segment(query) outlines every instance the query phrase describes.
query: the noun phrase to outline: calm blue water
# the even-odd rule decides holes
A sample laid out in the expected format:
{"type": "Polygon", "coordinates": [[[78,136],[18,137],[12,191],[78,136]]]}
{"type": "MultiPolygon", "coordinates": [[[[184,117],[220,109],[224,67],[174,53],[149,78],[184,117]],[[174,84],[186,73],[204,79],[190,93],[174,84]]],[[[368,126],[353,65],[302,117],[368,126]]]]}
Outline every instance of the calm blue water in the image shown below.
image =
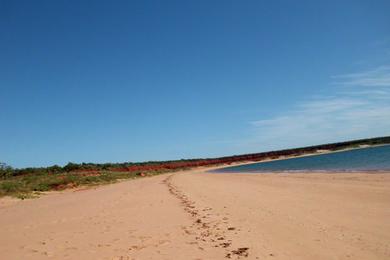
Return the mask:
{"type": "Polygon", "coordinates": [[[383,171],[390,170],[390,145],[376,147],[366,148],[347,151],[318,155],[280,160],[267,162],[261,162],[247,165],[227,167],[214,171],[215,172],[270,172],[293,171],[383,171]]]}

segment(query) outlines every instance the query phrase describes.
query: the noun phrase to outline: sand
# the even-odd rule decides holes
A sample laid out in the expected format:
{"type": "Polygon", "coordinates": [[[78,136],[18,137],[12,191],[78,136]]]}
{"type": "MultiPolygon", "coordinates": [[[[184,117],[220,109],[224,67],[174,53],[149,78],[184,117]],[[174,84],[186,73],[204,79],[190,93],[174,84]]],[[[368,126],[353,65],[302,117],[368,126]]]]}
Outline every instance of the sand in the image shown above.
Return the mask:
{"type": "Polygon", "coordinates": [[[1,225],[0,248],[0,259],[230,259],[390,259],[390,174],[347,173],[333,174],[315,173],[296,174],[216,174],[206,173],[201,169],[122,182],[93,188],[52,193],[39,198],[20,201],[7,198],[0,199],[0,221],[1,225]]]}

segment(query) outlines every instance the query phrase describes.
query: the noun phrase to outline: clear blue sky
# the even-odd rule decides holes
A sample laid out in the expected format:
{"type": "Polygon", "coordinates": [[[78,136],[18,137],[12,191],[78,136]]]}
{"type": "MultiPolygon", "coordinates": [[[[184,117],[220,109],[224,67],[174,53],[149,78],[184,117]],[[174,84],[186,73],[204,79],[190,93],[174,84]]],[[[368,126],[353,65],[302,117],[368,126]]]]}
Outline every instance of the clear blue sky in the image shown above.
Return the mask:
{"type": "Polygon", "coordinates": [[[175,1],[0,1],[0,160],[16,167],[43,166],[71,162],[112,162],[158,160],[218,156],[260,151],[390,134],[390,1],[175,1]]]}

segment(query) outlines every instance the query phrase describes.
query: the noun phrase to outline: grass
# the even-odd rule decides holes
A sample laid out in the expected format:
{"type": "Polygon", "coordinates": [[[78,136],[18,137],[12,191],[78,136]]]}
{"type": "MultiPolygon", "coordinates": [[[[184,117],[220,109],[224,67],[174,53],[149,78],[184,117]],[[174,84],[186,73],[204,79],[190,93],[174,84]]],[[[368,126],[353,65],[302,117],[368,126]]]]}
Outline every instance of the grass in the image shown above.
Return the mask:
{"type": "Polygon", "coordinates": [[[22,199],[35,197],[43,192],[55,190],[62,190],[82,186],[86,186],[113,183],[121,179],[137,178],[145,176],[157,175],[168,171],[152,171],[144,173],[136,172],[121,172],[102,171],[93,173],[75,172],[57,174],[49,173],[37,173],[20,176],[16,176],[0,179],[0,197],[5,196],[10,196],[22,199]]]}

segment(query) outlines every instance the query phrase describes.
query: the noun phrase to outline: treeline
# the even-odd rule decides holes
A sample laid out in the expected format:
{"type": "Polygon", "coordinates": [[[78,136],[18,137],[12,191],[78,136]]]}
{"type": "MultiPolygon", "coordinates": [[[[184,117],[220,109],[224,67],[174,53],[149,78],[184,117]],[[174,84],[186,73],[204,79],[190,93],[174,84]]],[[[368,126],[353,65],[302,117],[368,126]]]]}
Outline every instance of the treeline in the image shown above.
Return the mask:
{"type": "Polygon", "coordinates": [[[0,177],[5,178],[13,176],[17,176],[38,173],[47,173],[51,174],[73,172],[97,173],[102,171],[121,172],[153,172],[177,170],[203,166],[207,166],[223,164],[228,164],[236,162],[253,161],[258,161],[277,158],[281,156],[296,156],[304,154],[316,152],[318,150],[329,150],[334,151],[364,145],[373,145],[390,144],[390,136],[383,137],[350,141],[344,142],[325,144],[300,148],[288,149],[276,151],[230,156],[215,158],[191,159],[187,159],[167,161],[153,161],[138,163],[127,162],[123,163],[106,163],[102,164],[88,163],[83,163],[79,164],[75,163],[69,163],[63,167],[56,165],[48,167],[32,168],[14,169],[4,164],[0,164],[0,177]]]}

